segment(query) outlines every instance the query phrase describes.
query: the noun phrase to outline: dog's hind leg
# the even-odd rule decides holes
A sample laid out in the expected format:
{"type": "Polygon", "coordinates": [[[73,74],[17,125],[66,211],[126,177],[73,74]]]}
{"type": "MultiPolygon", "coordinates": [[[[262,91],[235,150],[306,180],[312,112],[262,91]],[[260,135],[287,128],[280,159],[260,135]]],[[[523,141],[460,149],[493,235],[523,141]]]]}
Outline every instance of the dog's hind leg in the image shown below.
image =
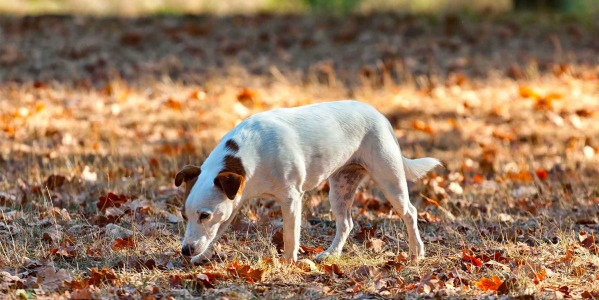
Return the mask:
{"type": "Polygon", "coordinates": [[[424,246],[421,240],[417,224],[417,210],[410,202],[404,167],[402,160],[401,152],[395,143],[390,145],[383,145],[379,148],[374,146],[373,149],[377,149],[373,154],[372,159],[369,159],[366,167],[371,177],[382,190],[386,197],[405,223],[407,228],[409,243],[409,252],[412,259],[424,256],[424,246]]]}
{"type": "Polygon", "coordinates": [[[336,255],[340,254],[347,239],[353,227],[353,222],[351,214],[351,208],[353,203],[356,190],[360,183],[367,173],[365,169],[361,166],[356,164],[351,164],[344,167],[329,177],[329,183],[330,188],[329,195],[329,199],[332,211],[335,217],[336,223],[336,234],[332,243],[328,249],[317,256],[316,260],[322,260],[332,255],[336,255]]]}
{"type": "Polygon", "coordinates": [[[399,155],[396,163],[390,163],[389,160],[382,160],[377,164],[369,168],[369,173],[372,178],[382,190],[386,197],[405,223],[408,233],[408,241],[410,248],[410,256],[413,260],[419,257],[424,257],[424,245],[421,240],[417,222],[418,216],[416,209],[410,202],[408,191],[408,185],[404,174],[403,166],[399,155]]]}

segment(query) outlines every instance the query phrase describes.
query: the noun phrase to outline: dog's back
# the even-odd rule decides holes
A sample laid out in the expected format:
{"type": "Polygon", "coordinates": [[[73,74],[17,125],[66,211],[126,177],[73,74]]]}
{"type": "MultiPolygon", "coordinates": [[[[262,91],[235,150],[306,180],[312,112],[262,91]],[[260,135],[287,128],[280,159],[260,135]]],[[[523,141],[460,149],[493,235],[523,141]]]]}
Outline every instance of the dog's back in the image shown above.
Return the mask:
{"type": "MultiPolygon", "coordinates": [[[[373,139],[380,140],[382,134],[392,135],[391,127],[386,118],[371,106],[357,101],[341,101],[321,103],[294,108],[282,108],[254,115],[241,123],[222,140],[233,139],[247,145],[248,150],[254,153],[251,157],[260,159],[258,163],[271,165],[268,172],[277,172],[284,169],[284,173],[276,174],[277,177],[281,176],[287,180],[298,181],[305,191],[315,187],[333,173],[337,168],[353,161],[357,161],[367,154],[360,151],[373,139]],[[283,162],[288,166],[280,166],[283,162]]],[[[243,161],[244,150],[242,145],[239,151],[243,161]]]]}

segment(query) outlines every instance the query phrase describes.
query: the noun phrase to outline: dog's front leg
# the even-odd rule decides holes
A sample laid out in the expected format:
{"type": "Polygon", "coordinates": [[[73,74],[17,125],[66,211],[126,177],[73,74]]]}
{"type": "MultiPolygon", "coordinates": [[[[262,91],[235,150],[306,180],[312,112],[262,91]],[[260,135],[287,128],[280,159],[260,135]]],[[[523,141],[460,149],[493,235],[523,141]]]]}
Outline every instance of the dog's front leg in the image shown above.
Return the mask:
{"type": "Polygon", "coordinates": [[[301,214],[302,202],[301,204],[302,194],[298,191],[291,191],[287,197],[283,198],[281,202],[283,220],[284,246],[284,258],[291,263],[297,261],[297,254],[299,249],[300,241],[301,218],[301,214]]]}

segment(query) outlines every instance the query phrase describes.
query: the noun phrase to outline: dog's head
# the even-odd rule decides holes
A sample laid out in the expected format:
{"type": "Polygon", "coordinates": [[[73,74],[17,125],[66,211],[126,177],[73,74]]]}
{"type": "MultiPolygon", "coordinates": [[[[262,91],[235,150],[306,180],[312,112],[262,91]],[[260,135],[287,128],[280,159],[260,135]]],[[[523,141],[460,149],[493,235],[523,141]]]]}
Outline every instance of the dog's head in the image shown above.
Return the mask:
{"type": "Polygon", "coordinates": [[[185,234],[182,245],[182,255],[193,256],[192,262],[198,262],[210,258],[207,251],[212,241],[221,235],[233,218],[235,209],[239,202],[238,196],[243,189],[245,180],[245,172],[225,164],[225,168],[216,173],[212,173],[207,170],[202,173],[199,167],[187,165],[175,176],[175,185],[180,186],[184,181],[186,185],[184,204],[182,208],[182,214],[187,223],[185,234]]]}

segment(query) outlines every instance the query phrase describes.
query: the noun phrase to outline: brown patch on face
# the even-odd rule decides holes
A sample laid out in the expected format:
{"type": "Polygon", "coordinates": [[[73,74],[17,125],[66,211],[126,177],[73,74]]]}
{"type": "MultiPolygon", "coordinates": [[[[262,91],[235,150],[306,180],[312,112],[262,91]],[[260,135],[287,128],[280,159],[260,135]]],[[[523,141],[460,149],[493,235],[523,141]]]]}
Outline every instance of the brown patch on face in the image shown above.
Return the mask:
{"type": "Polygon", "coordinates": [[[227,140],[225,144],[225,148],[229,150],[233,153],[237,153],[239,150],[239,146],[234,140],[230,139],[228,140],[227,140]]]}
{"type": "Polygon", "coordinates": [[[224,161],[223,168],[219,173],[228,172],[234,173],[239,175],[245,178],[246,174],[243,164],[240,158],[231,155],[227,155],[224,157],[224,161]]]}

